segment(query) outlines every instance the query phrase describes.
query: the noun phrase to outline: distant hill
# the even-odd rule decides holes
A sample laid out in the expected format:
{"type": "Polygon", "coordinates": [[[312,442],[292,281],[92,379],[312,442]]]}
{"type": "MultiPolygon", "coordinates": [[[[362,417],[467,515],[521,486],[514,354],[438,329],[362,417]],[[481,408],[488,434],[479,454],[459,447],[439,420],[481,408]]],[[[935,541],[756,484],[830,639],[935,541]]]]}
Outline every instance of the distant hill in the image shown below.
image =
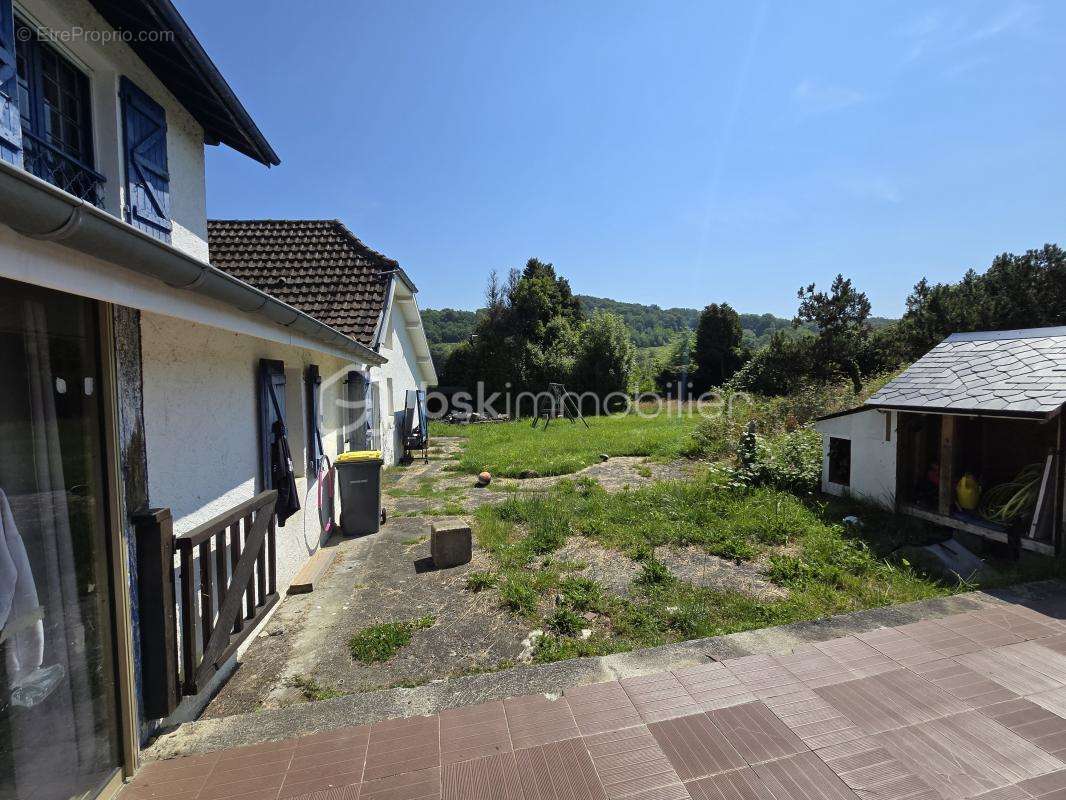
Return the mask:
{"type": "Polygon", "coordinates": [[[443,309],[427,309],[421,309],[421,317],[435,367],[440,370],[446,357],[458,343],[468,338],[474,329],[477,317],[479,312],[447,308],[443,309]]]}
{"type": "Polygon", "coordinates": [[[638,348],[657,347],[671,342],[681,331],[694,329],[698,320],[699,310],[688,308],[672,308],[664,309],[656,305],[622,302],[605,298],[600,298],[584,295],[577,295],[587,315],[600,310],[607,311],[621,316],[630,330],[635,344],[638,348]]]}
{"type": "Polygon", "coordinates": [[[448,308],[442,309],[427,309],[420,310],[424,329],[428,340],[431,344],[442,343],[456,344],[464,340],[473,332],[478,312],[448,308]]]}
{"type": "MultiPolygon", "coordinates": [[[[656,305],[622,302],[606,298],[577,295],[587,315],[601,309],[621,316],[630,330],[635,345],[639,348],[657,348],[669,343],[682,331],[696,328],[701,308],[662,308],[656,305]]],[[[437,366],[455,345],[469,337],[474,329],[478,312],[445,308],[446,309],[422,309],[423,324],[437,366]]],[[[770,314],[741,313],[740,318],[746,344],[753,349],[763,345],[774,331],[792,329],[791,320],[770,314]]],[[[874,328],[893,321],[877,317],[870,320],[874,328]]]]}

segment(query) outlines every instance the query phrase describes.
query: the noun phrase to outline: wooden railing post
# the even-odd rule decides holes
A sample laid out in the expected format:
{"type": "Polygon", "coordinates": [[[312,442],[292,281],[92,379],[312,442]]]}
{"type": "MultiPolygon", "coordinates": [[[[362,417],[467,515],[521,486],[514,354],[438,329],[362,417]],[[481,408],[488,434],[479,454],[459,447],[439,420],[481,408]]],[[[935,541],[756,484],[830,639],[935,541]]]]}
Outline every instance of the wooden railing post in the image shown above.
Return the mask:
{"type": "MultiPolygon", "coordinates": [[[[249,619],[253,618],[255,613],[256,603],[254,580],[254,575],[250,575],[248,579],[246,594],[246,609],[245,618],[249,619]]],[[[244,519],[243,523],[244,539],[246,543],[252,529],[253,521],[252,515],[248,514],[244,519]]]]}
{"type": "MultiPolygon", "coordinates": [[[[240,522],[239,520],[230,526],[230,552],[232,568],[231,573],[236,567],[240,560],[242,550],[241,545],[240,522]]],[[[243,623],[244,615],[239,612],[236,616],[233,629],[234,633],[239,633],[243,628],[243,623]]]]}
{"type": "Polygon", "coordinates": [[[196,668],[198,663],[197,652],[196,597],[194,593],[193,570],[194,559],[192,542],[187,539],[182,539],[177,541],[180,556],[181,618],[182,640],[182,662],[183,690],[185,694],[197,694],[195,678],[196,668]]]}
{"type": "Polygon", "coordinates": [[[176,708],[181,696],[178,672],[175,602],[173,576],[174,541],[170,508],[155,508],[133,515],[136,540],[138,605],[142,675],[142,703],[144,716],[149,719],[158,719],[168,716],[176,708]]]}

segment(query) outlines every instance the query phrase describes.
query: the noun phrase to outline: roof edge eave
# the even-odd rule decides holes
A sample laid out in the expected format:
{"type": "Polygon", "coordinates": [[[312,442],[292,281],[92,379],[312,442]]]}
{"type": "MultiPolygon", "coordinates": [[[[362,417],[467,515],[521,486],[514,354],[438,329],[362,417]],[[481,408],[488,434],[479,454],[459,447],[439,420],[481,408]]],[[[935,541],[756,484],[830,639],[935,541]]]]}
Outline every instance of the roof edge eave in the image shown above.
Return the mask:
{"type": "Polygon", "coordinates": [[[247,314],[258,316],[282,328],[299,332],[316,341],[335,348],[371,365],[386,363],[386,358],[355,339],[208,263],[192,256],[133,227],[124,221],[6,162],[0,162],[0,222],[29,238],[53,242],[135,273],[155,279],[166,285],[204,296],[247,314]]]}
{"type": "Polygon", "coordinates": [[[1041,420],[1049,420],[1061,412],[1061,406],[1045,411],[1014,409],[989,409],[946,407],[916,406],[894,403],[872,403],[868,402],[859,408],[873,410],[879,409],[915,413],[924,413],[948,416],[990,417],[1024,419],[1041,420]]]}

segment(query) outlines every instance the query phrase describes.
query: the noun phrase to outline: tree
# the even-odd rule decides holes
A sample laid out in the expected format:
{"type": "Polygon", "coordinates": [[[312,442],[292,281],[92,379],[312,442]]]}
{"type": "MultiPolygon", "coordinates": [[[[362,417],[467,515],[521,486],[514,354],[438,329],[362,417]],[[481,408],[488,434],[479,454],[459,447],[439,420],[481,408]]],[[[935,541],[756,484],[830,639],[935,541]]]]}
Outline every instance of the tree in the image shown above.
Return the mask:
{"type": "Polygon", "coordinates": [[[438,385],[442,387],[461,387],[466,388],[472,385],[471,377],[474,371],[473,367],[474,353],[472,344],[468,341],[457,344],[437,366],[438,380],[438,385]]]}
{"type": "Polygon", "coordinates": [[[695,344],[695,334],[691,331],[683,331],[676,336],[660,363],[660,367],[656,376],[656,383],[661,391],[665,393],[674,393],[680,387],[679,395],[687,394],[689,390],[688,384],[696,372],[696,365],[694,360],[695,344]]]}
{"type": "Polygon", "coordinates": [[[741,351],[743,332],[739,315],[728,303],[706,305],[700,316],[695,336],[695,349],[694,358],[697,368],[697,381],[701,390],[711,386],[719,386],[725,383],[738,369],[742,360],[741,351]]]}
{"type": "Polygon", "coordinates": [[[593,392],[601,398],[615,392],[629,393],[633,377],[636,351],[629,332],[623,319],[618,315],[602,311],[595,313],[593,317],[582,325],[578,338],[578,346],[570,381],[573,386],[567,386],[581,392],[593,392]]]}
{"type": "Polygon", "coordinates": [[[487,393],[541,391],[549,381],[566,381],[570,373],[578,347],[577,332],[582,320],[581,305],[572,293],[568,281],[556,274],[553,265],[531,258],[522,270],[511,269],[503,282],[495,271],[489,275],[485,293],[486,308],[478,313],[476,325],[466,344],[460,344],[445,363],[444,376],[473,392],[478,382],[483,383],[487,393]]]}
{"type": "Polygon", "coordinates": [[[815,344],[816,365],[821,364],[834,366],[850,378],[857,393],[862,389],[862,375],[858,361],[869,335],[870,302],[865,294],[855,289],[851,280],[838,273],[833,282],[829,293],[818,291],[813,283],[799,289],[798,294],[800,304],[793,325],[797,327],[809,321],[817,327],[817,338],[815,344]]]}
{"type": "Polygon", "coordinates": [[[995,257],[987,271],[982,274],[970,269],[957,284],[931,284],[924,278],[916,285],[907,300],[907,309],[901,324],[901,332],[909,357],[918,358],[950,333],[980,330],[997,330],[1066,325],[1066,251],[1054,244],[1046,244],[1043,248],[1030,250],[1022,255],[1007,253],[995,257]]]}
{"type": "Polygon", "coordinates": [[[812,373],[814,336],[803,330],[798,336],[787,331],[777,330],[772,333],[768,343],[757,350],[747,362],[730,379],[729,388],[770,396],[781,396],[791,394],[797,390],[812,373]]]}

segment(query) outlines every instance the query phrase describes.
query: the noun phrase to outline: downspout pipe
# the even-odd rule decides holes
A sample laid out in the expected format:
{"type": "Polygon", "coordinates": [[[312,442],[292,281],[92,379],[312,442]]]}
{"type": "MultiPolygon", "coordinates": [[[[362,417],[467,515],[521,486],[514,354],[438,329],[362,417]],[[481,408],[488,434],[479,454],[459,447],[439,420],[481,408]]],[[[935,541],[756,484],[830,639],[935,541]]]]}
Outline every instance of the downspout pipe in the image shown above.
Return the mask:
{"type": "Polygon", "coordinates": [[[0,161],[0,221],[26,237],[57,243],[77,251],[158,280],[172,287],[192,292],[269,321],[345,352],[370,365],[384,364],[386,359],[371,349],[329,326],[213,266],[152,237],[93,205],[79,199],[16,167],[0,161]]]}

